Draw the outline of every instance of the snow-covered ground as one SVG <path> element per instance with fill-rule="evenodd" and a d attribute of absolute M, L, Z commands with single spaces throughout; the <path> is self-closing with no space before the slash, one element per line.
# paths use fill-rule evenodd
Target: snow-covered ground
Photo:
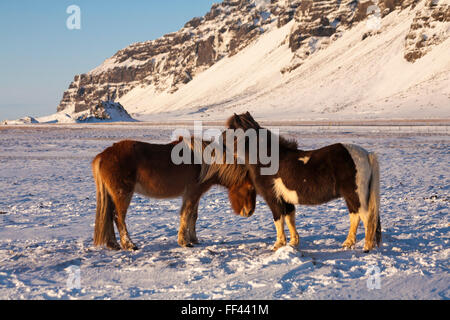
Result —
<path fill-rule="evenodd" d="M 176 241 L 180 200 L 151 200 L 138 196 L 133 198 L 127 221 L 132 238 L 141 249 L 136 252 L 116 252 L 92 247 L 95 207 L 95 188 L 91 174 L 90 161 L 95 155 L 114 142 L 124 138 L 156 142 L 169 142 L 173 128 L 131 125 L 112 126 L 79 125 L 46 128 L 41 126 L 0 127 L 0 299 L 336 299 L 450 299 L 449 259 L 450 139 L 447 128 L 417 130 L 412 128 L 409 133 L 395 128 L 322 128 L 282 127 L 281 132 L 297 140 L 304 149 L 316 148 L 336 142 L 356 143 L 379 154 L 382 173 L 382 207 L 383 247 L 369 254 L 362 253 L 363 227 L 359 228 L 357 249 L 344 251 L 340 248 L 349 228 L 347 210 L 342 200 L 315 207 L 297 206 L 297 222 L 301 240 L 299 250 L 288 247 L 272 253 L 271 248 L 276 236 L 269 209 L 259 197 L 256 215 L 247 219 L 232 215 L 225 190 L 215 187 L 201 200 L 197 230 L 201 244 L 193 248 L 180 248 Z M 379 267 L 379 289 L 369 289 L 367 283 L 372 266 Z M 79 268 L 80 288 L 71 288 L 77 278 L 76 268 Z M 371 279 L 377 279 L 372 272 Z"/>

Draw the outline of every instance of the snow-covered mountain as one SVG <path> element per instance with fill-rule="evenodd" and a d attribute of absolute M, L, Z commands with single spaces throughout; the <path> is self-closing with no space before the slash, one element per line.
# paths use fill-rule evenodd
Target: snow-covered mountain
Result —
<path fill-rule="evenodd" d="M 132 44 L 86 74 L 76 75 L 58 106 L 58 113 L 73 115 L 90 109 L 101 101 L 114 101 L 120 103 L 135 118 L 140 120 L 159 121 L 170 119 L 204 119 L 217 120 L 227 118 L 232 112 L 251 111 L 257 116 L 276 120 L 450 118 L 450 0 L 387 0 L 379 1 L 331 0 L 225 0 L 214 5 L 205 16 L 192 19 L 180 30 L 152 41 Z"/>

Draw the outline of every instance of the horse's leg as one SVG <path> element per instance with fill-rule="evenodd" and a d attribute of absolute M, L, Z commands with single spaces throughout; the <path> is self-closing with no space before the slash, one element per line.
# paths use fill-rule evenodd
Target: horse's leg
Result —
<path fill-rule="evenodd" d="M 347 238 L 342 245 L 343 248 L 347 248 L 349 249 L 353 247 L 356 243 L 356 237 L 357 231 L 361 218 L 362 206 L 360 201 L 359 196 L 355 191 L 350 188 L 349 189 L 345 189 L 341 192 L 346 202 L 349 212 L 350 223 L 350 227 L 349 232 Z"/>
<path fill-rule="evenodd" d="M 291 204 L 287 203 L 285 203 L 286 216 L 285 218 L 290 234 L 290 240 L 289 245 L 293 247 L 298 247 L 299 243 L 299 235 L 296 229 L 295 220 L 295 206 Z"/>
<path fill-rule="evenodd" d="M 198 218 L 198 203 L 199 205 L 198 201 L 197 203 L 190 215 L 188 223 L 189 223 L 188 226 L 189 239 L 190 243 L 194 244 L 198 244 L 199 242 L 196 233 L 196 222 Z"/>
<path fill-rule="evenodd" d="M 347 248 L 349 249 L 353 247 L 356 243 L 356 239 L 357 229 L 360 222 L 360 217 L 359 213 L 351 213 L 349 214 L 350 220 L 350 227 L 349 232 L 347 238 L 342 245 L 344 247 L 342 248 Z"/>
<path fill-rule="evenodd" d="M 358 226 L 361 220 L 362 220 L 365 230 L 365 237 L 364 252 L 369 252 L 375 245 L 375 240 L 376 230 L 378 223 L 377 219 L 378 219 L 377 215 L 372 213 L 368 206 L 366 198 L 363 198 L 354 191 L 343 192 L 350 214 L 350 229 L 347 238 L 343 244 L 343 248 L 350 248 L 354 246 L 356 242 L 356 235 Z M 358 188 L 365 189 L 361 186 L 358 186 Z M 365 194 L 369 192 L 362 192 Z"/>
<path fill-rule="evenodd" d="M 107 248 L 119 251 L 121 248 L 118 242 L 117 241 L 114 228 L 114 223 L 115 209 L 113 209 L 113 217 L 108 225 L 108 236 L 107 234 L 108 239 L 106 244 Z"/>
<path fill-rule="evenodd" d="M 369 252 L 374 246 L 376 223 L 373 218 L 369 215 L 369 211 L 363 208 L 359 208 L 356 213 L 350 209 L 350 227 L 349 232 L 347 238 L 343 244 L 343 248 L 352 248 L 356 243 L 356 236 L 358 225 L 362 219 L 365 230 L 365 237 L 364 252 Z"/>
<path fill-rule="evenodd" d="M 367 253 L 375 247 L 375 240 L 377 224 L 377 217 L 371 214 L 369 210 L 361 210 L 360 213 L 360 217 L 363 222 L 365 230 L 365 242 L 363 252 Z"/>
<path fill-rule="evenodd" d="M 277 199 L 274 195 L 269 193 L 269 194 L 264 195 L 266 202 L 270 208 L 272 212 L 275 226 L 277 234 L 277 239 L 272 250 L 275 251 L 282 247 L 286 245 L 286 237 L 284 229 L 285 217 L 285 204 Z"/>
<path fill-rule="evenodd" d="M 120 241 L 122 249 L 127 250 L 137 250 L 137 247 L 131 240 L 128 233 L 125 220 L 126 220 L 126 213 L 132 198 L 133 192 L 128 192 L 126 193 L 122 192 L 113 198 L 116 208 L 115 222 L 120 235 Z"/>
<path fill-rule="evenodd" d="M 180 222 L 178 234 L 178 244 L 182 247 L 187 247 L 191 246 L 189 237 L 188 232 L 188 217 L 187 210 L 189 205 L 186 200 L 183 196 L 183 201 L 182 206 L 180 212 Z"/>
<path fill-rule="evenodd" d="M 272 250 L 275 251 L 282 247 L 286 245 L 286 238 L 284 230 L 285 217 L 286 216 L 282 215 L 277 219 L 274 218 L 274 223 L 276 228 L 277 234 L 277 239 L 274 245 Z"/>
<path fill-rule="evenodd" d="M 197 222 L 198 212 L 198 203 L 200 199 L 201 193 L 197 194 L 191 191 L 187 191 L 183 198 L 183 203 L 181 207 L 180 216 L 180 228 L 178 232 L 178 244 L 182 247 L 192 247 L 193 242 L 198 242 L 196 233 L 195 232 L 195 223 Z"/>
<path fill-rule="evenodd" d="M 178 244 L 182 247 L 192 247 L 191 238 L 190 232 L 191 234 L 190 228 L 192 228 L 192 220 L 194 220 L 192 217 L 192 213 L 196 207 L 196 203 L 193 203 L 191 199 L 185 195 L 183 198 L 183 202 L 180 213 L 180 225 L 178 235 Z"/>
<path fill-rule="evenodd" d="M 183 202 L 180 213 L 180 226 L 178 234 L 178 244 L 183 247 L 192 247 L 193 244 L 198 243 L 195 226 L 198 216 L 198 206 L 201 196 L 213 185 L 209 183 L 207 184 L 193 185 L 188 187 L 183 197 Z"/>

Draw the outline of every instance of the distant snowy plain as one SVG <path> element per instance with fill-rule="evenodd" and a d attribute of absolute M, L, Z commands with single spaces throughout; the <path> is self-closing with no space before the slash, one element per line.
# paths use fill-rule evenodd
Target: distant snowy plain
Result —
<path fill-rule="evenodd" d="M 364 128 L 314 127 L 281 127 L 281 133 L 298 140 L 302 149 L 311 149 L 338 142 L 355 143 L 378 153 L 381 164 L 381 219 L 383 231 L 383 246 L 367 255 L 362 252 L 364 230 L 360 224 L 357 247 L 353 250 L 340 249 L 349 229 L 348 212 L 342 199 L 317 207 L 297 206 L 297 224 L 301 241 L 298 250 L 287 246 L 275 252 L 271 251 L 276 235 L 270 211 L 262 199 L 258 198 L 257 210 L 252 218 L 243 218 L 232 214 L 225 189 L 214 187 L 203 198 L 200 204 L 197 228 L 200 244 L 193 248 L 182 248 L 177 245 L 178 214 L 180 199 L 157 200 L 134 196 L 127 217 L 128 229 L 139 250 L 135 252 L 117 252 L 93 247 L 92 242 L 96 202 L 90 163 L 94 156 L 113 143 L 125 138 L 158 143 L 169 143 L 173 128 L 137 125 L 93 126 L 74 125 L 68 126 L 0 127 L 0 299 L 450 299 L 449 253 L 450 230 L 449 217 L 450 189 L 450 135 L 447 129 L 426 128 L 405 130 L 393 127 Z M 379 289 L 371 289 L 371 281 L 373 265 L 379 268 Z M 79 270 L 79 286 L 73 287 L 70 279 L 73 266 Z"/>

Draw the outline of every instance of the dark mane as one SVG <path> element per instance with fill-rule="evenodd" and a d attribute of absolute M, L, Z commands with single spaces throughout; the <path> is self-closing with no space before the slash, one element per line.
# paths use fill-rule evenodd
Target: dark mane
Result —
<path fill-rule="evenodd" d="M 229 188 L 235 185 L 241 185 L 247 178 L 248 169 L 244 165 L 240 165 L 236 163 L 232 164 L 220 163 L 214 161 L 210 165 L 202 161 L 201 166 L 201 171 L 199 177 L 199 183 L 204 183 L 211 179 L 217 179 L 219 184 L 228 188 Z M 193 153 L 200 157 L 207 146 L 213 143 L 218 143 L 213 141 L 194 137 L 188 137 L 180 140 L 180 141 L 186 143 Z M 195 145 L 197 145 L 202 149 L 196 150 Z M 227 150 L 224 146 L 224 152 Z M 198 143 L 195 144 L 196 139 Z"/>
<path fill-rule="evenodd" d="M 247 113 L 239 115 L 235 114 L 227 120 L 227 127 L 230 129 L 242 129 L 245 131 L 249 129 L 259 130 L 260 129 L 264 129 L 268 131 L 270 135 L 273 134 L 271 131 L 266 128 L 261 127 L 258 122 L 257 123 L 248 111 Z M 280 135 L 279 138 L 279 144 L 281 148 L 297 151 L 298 149 L 298 143 L 294 140 L 289 140 L 285 138 Z"/>

